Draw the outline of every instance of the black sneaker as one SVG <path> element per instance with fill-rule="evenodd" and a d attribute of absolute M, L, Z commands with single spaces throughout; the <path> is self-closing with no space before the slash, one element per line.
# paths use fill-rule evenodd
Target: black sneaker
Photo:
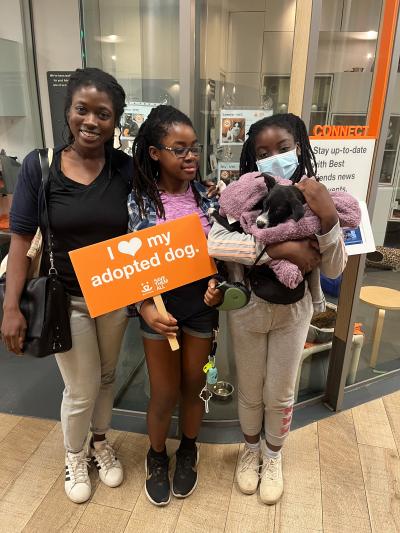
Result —
<path fill-rule="evenodd" d="M 190 495 L 196 488 L 198 479 L 197 470 L 197 465 L 199 456 L 197 446 L 192 449 L 178 449 L 176 453 L 176 467 L 173 479 L 172 493 L 178 498 L 184 498 Z"/>
<path fill-rule="evenodd" d="M 145 465 L 147 477 L 145 483 L 145 493 L 152 504 L 159 506 L 166 506 L 170 501 L 170 481 L 168 475 L 169 461 L 169 457 L 161 458 L 152 456 L 149 450 L 146 458 Z"/>

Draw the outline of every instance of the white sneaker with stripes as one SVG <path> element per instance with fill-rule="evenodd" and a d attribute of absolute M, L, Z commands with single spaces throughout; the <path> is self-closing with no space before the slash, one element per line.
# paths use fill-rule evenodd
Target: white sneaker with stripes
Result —
<path fill-rule="evenodd" d="M 82 503 L 87 501 L 91 495 L 91 484 L 88 473 L 88 467 L 89 461 L 86 456 L 85 449 L 77 453 L 66 452 L 65 461 L 65 491 L 69 499 L 76 503 Z"/>
<path fill-rule="evenodd" d="M 100 479 L 103 483 L 110 487 L 117 487 L 123 482 L 123 470 L 120 462 L 115 455 L 115 452 L 110 444 L 106 439 L 102 441 L 96 441 L 91 445 L 89 447 L 89 454 L 95 465 L 98 471 Z"/>

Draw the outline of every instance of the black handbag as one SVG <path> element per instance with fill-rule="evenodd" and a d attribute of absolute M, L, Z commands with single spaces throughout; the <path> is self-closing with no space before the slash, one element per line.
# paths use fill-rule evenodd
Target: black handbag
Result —
<path fill-rule="evenodd" d="M 43 221 L 46 226 L 46 235 L 50 264 L 50 268 L 47 276 L 41 276 L 27 281 L 21 296 L 20 309 L 26 320 L 27 326 L 23 348 L 23 354 L 41 358 L 51 354 L 65 352 L 71 349 L 72 345 L 69 310 L 69 297 L 62 283 L 58 278 L 57 271 L 54 264 L 53 250 L 46 196 L 50 173 L 47 149 L 38 150 L 42 174 L 42 183 L 44 202 L 44 212 Z M 6 286 L 6 277 L 1 277 L 0 282 L 0 311 L 2 316 L 3 305 Z"/>
<path fill-rule="evenodd" d="M 295 303 L 303 298 L 305 293 L 305 279 L 295 288 L 291 289 L 283 285 L 277 278 L 274 272 L 266 265 L 257 265 L 263 255 L 266 251 L 267 245 L 258 256 L 254 263 L 245 274 L 246 277 L 249 281 L 251 289 L 258 297 L 271 303 L 278 304 L 287 305 Z"/>

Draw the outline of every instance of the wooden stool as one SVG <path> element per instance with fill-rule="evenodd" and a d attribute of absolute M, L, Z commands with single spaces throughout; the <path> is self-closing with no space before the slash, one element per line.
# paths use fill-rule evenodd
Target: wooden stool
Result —
<path fill-rule="evenodd" d="M 373 343 L 370 361 L 370 367 L 375 368 L 377 360 L 386 310 L 400 310 L 400 291 L 384 287 L 374 286 L 366 286 L 361 288 L 360 295 L 360 300 L 376 308 L 373 335 Z"/>

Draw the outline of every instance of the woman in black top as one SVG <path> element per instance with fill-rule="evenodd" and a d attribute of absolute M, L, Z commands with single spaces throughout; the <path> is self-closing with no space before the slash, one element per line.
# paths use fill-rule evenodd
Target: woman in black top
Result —
<path fill-rule="evenodd" d="M 66 452 L 66 467 L 65 490 L 71 500 L 80 504 L 90 498 L 91 490 L 85 441 L 90 426 L 92 434 L 88 450 L 98 469 L 100 478 L 107 486 L 116 487 L 122 482 L 123 474 L 121 465 L 105 436 L 110 424 L 114 393 L 115 370 L 126 323 L 125 310 L 119 310 L 91 319 L 68 255 L 71 250 L 125 234 L 128 226 L 127 197 L 131 189 L 132 159 L 113 148 L 114 129 L 119 123 L 125 104 L 125 92 L 112 76 L 96 68 L 76 69 L 69 80 L 65 105 L 65 116 L 70 135 L 68 145 L 55 150 L 50 172 L 50 182 L 47 195 L 55 261 L 59 275 L 71 297 L 70 311 L 73 345 L 70 351 L 55 355 L 65 384 L 61 412 L 61 416 Z M 14 196 L 10 217 L 12 236 L 8 262 L 7 287 L 4 304 L 4 315 L 1 332 L 8 349 L 21 355 L 26 328 L 26 322 L 19 308 L 20 297 L 27 275 L 30 260 L 26 256 L 40 219 L 41 191 L 41 172 L 37 152 L 33 150 L 24 160 Z M 45 249 L 42 261 L 42 272 L 48 272 L 49 257 Z"/>

